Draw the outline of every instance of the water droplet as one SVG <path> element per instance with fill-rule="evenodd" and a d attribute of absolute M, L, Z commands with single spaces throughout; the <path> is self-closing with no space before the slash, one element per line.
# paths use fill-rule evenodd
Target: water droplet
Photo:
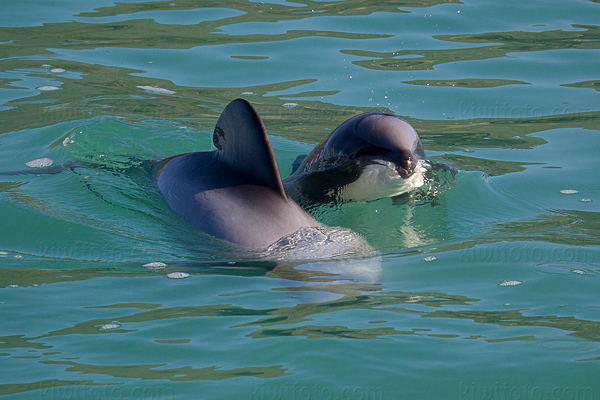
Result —
<path fill-rule="evenodd" d="M 175 272 L 167 274 L 167 277 L 171 279 L 181 279 L 186 278 L 190 276 L 190 274 L 183 272 Z"/>

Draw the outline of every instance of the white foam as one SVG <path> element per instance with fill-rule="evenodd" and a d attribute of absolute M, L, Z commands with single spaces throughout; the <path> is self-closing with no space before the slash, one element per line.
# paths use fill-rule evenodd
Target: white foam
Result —
<path fill-rule="evenodd" d="M 38 90 L 43 91 L 52 91 L 59 90 L 60 88 L 60 87 L 48 85 L 43 85 L 45 86 L 41 86 L 37 87 Z"/>
<path fill-rule="evenodd" d="M 506 287 L 511 286 L 515 286 L 519 285 L 523 283 L 522 281 L 514 280 L 510 280 L 508 281 L 503 281 L 498 284 L 498 286 Z"/>
<path fill-rule="evenodd" d="M 152 93 L 161 94 L 168 94 L 166 95 L 174 94 L 177 92 L 170 90 L 158 87 L 150 86 L 136 86 L 136 87 Z"/>
<path fill-rule="evenodd" d="M 171 279 L 181 279 L 186 278 L 190 276 L 190 274 L 183 272 L 175 272 L 167 274 L 167 277 Z"/>
<path fill-rule="evenodd" d="M 100 327 L 101 330 L 109 330 L 116 329 L 121 327 L 121 324 L 115 321 L 112 322 L 108 324 L 105 324 Z"/>
<path fill-rule="evenodd" d="M 53 165 L 53 160 L 49 158 L 39 158 L 41 159 L 37 159 L 29 161 L 25 163 L 27 167 L 34 168 L 45 168 L 50 166 Z"/>
<path fill-rule="evenodd" d="M 167 267 L 167 264 L 166 264 L 162 262 L 151 262 L 143 265 L 144 268 L 156 270 L 161 269 L 163 269 Z"/>

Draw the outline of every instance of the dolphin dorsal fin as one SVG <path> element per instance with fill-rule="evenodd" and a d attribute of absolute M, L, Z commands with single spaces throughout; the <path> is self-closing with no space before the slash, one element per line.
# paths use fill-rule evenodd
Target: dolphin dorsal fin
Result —
<path fill-rule="evenodd" d="M 236 170 L 242 175 L 251 175 L 254 181 L 273 189 L 287 199 L 279 172 L 274 153 L 265 128 L 259 115 L 250 103 L 243 99 L 236 99 L 226 106 L 216 124 L 213 137 L 213 143 L 218 148 L 219 160 Z"/>

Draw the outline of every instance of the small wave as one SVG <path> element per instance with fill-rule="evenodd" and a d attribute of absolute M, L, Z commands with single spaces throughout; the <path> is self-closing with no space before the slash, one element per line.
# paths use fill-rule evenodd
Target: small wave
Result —
<path fill-rule="evenodd" d="M 455 184 L 458 173 L 457 169 L 446 163 L 429 160 L 423 163 L 423 167 L 424 171 L 423 176 L 424 184 L 408 193 L 412 201 L 423 202 L 427 203 L 432 201 L 439 195 L 449 189 Z"/>

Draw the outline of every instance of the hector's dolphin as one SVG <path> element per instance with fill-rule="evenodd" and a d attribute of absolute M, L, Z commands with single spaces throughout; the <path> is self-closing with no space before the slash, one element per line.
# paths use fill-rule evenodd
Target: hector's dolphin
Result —
<path fill-rule="evenodd" d="M 273 151 L 264 126 L 255 109 L 246 100 L 238 99 L 228 104 L 215 125 L 213 141 L 217 151 L 188 153 L 165 159 L 159 166 L 156 178 L 158 187 L 170 208 L 184 219 L 199 229 L 211 235 L 245 247 L 256 249 L 265 248 L 285 236 L 293 233 L 304 227 L 321 226 L 285 193 Z"/>
<path fill-rule="evenodd" d="M 398 195 L 424 184 L 421 162 L 426 157 L 419 137 L 411 125 L 394 115 L 375 112 L 358 115 L 341 124 L 298 165 L 292 175 L 282 182 L 273 151 L 264 126 L 255 109 L 245 100 L 237 99 L 227 105 L 216 123 L 213 136 L 216 151 L 187 153 L 156 162 L 150 161 L 142 165 L 152 165 L 157 186 L 170 209 L 195 227 L 213 236 L 247 248 L 294 252 L 299 249 L 308 254 L 348 254 L 370 248 L 360 236 L 346 230 L 325 227 L 317 222 L 294 201 L 363 200 L 370 200 Z M 31 170 L 4 172 L 0 175 L 51 174 L 80 167 L 111 168 L 81 161 L 55 166 L 50 159 L 38 159 Z"/>
<path fill-rule="evenodd" d="M 423 168 L 420 161 L 426 158 L 420 138 L 412 126 L 405 121 L 393 115 L 379 112 L 372 112 L 358 115 L 341 124 L 305 158 L 299 157 L 296 161 L 292 175 L 284 181 L 285 190 L 297 201 L 360 200 L 365 201 L 394 196 L 404 193 L 423 185 Z"/>

